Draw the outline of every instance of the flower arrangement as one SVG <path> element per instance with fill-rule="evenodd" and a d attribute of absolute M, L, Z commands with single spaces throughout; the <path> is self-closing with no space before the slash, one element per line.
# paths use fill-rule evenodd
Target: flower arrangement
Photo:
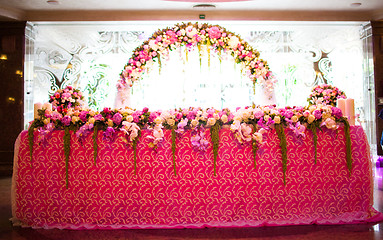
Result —
<path fill-rule="evenodd" d="M 263 140 L 262 134 L 275 128 L 281 141 L 282 153 L 286 153 L 285 130 L 292 131 L 297 138 L 304 137 L 308 129 L 314 132 L 323 127 L 335 130 L 341 125 L 345 124 L 345 132 L 348 125 L 347 118 L 343 117 L 340 109 L 329 105 L 313 105 L 305 107 L 288 107 L 280 108 L 272 106 L 257 106 L 238 108 L 233 113 L 228 109 L 219 110 L 212 108 L 205 109 L 197 108 L 189 108 L 150 112 L 148 108 L 141 110 L 135 110 L 130 108 L 120 109 L 105 108 L 100 112 L 85 108 L 68 108 L 66 112 L 61 112 L 57 109 L 40 111 L 40 116 L 33 121 L 29 129 L 29 142 L 34 141 L 33 132 L 37 130 L 38 142 L 45 140 L 51 131 L 58 130 L 67 130 L 69 135 L 69 130 L 76 131 L 76 137 L 80 140 L 92 133 L 97 136 L 99 130 L 103 131 L 103 141 L 114 141 L 117 132 L 123 132 L 126 137 L 126 141 L 132 145 L 134 150 L 140 137 L 140 131 L 145 130 L 152 132 L 147 137 L 150 141 L 149 146 L 155 148 L 160 147 L 164 137 L 163 130 L 167 129 L 172 130 L 172 149 L 174 157 L 176 138 L 182 135 L 187 130 L 191 130 L 191 144 L 199 151 L 204 151 L 209 144 L 213 144 L 214 156 L 214 168 L 215 166 L 219 143 L 219 132 L 221 128 L 227 128 L 231 130 L 239 144 L 252 144 L 254 150 L 262 146 Z M 283 171 L 286 172 L 287 154 L 282 154 L 283 160 Z M 205 129 L 210 129 L 212 139 L 206 139 Z M 351 172 L 351 158 L 348 153 L 348 165 Z M 175 163 L 175 158 L 173 158 L 175 175 L 176 174 Z M 95 151 L 97 151 L 97 142 L 94 142 Z M 94 156 L 96 163 L 97 152 Z M 256 155 L 254 151 L 254 164 Z M 98 141 L 95 137 L 92 141 Z M 66 142 L 71 143 L 67 138 Z"/>
<path fill-rule="evenodd" d="M 321 104 L 327 105 L 336 106 L 337 99 L 342 98 L 346 99 L 346 94 L 342 91 L 337 88 L 337 87 L 327 84 L 324 84 L 316 86 L 312 89 L 312 93 L 309 96 L 307 100 L 308 101 L 310 105 L 314 105 Z"/>
<path fill-rule="evenodd" d="M 154 62 L 158 62 L 161 68 L 161 57 L 167 57 L 170 51 L 182 46 L 187 48 L 186 52 L 196 48 L 200 51 L 202 45 L 206 46 L 210 58 L 210 51 L 219 55 L 223 52 L 234 57 L 235 62 L 242 67 L 242 71 L 250 78 L 253 83 L 259 82 L 263 84 L 267 93 L 271 95 L 276 81 L 266 62 L 259 58 L 259 52 L 253 48 L 237 35 L 217 25 L 213 25 L 198 23 L 184 23 L 177 24 L 172 28 L 167 28 L 156 32 L 145 42 L 134 50 L 132 56 L 128 61 L 121 74 L 117 86 L 118 90 L 122 91 L 132 86 L 134 82 L 140 79 L 142 75 Z"/>
<path fill-rule="evenodd" d="M 52 103 L 54 109 L 61 113 L 66 111 L 69 108 L 73 108 L 78 107 L 83 105 L 84 98 L 82 93 L 80 90 L 76 89 L 71 86 L 67 86 L 66 88 L 57 90 L 54 94 L 50 96 L 49 101 L 51 103 Z"/>

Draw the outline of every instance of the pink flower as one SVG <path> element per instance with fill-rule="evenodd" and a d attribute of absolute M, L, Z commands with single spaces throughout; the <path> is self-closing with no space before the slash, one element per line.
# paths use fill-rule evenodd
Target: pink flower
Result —
<path fill-rule="evenodd" d="M 213 27 L 211 27 L 208 31 L 209 37 L 212 39 L 217 39 L 221 37 L 221 32 L 219 28 L 215 26 Z"/>

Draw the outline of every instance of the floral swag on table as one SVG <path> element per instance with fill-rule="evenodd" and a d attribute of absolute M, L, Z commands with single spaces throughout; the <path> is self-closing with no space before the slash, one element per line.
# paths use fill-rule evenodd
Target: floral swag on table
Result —
<path fill-rule="evenodd" d="M 197 47 L 201 57 L 201 52 L 202 46 L 205 46 L 208 54 L 208 61 L 210 64 L 210 55 L 212 51 L 220 56 L 223 53 L 233 56 L 235 62 L 241 66 L 242 72 L 248 76 L 255 86 L 257 82 L 263 85 L 265 92 L 269 99 L 272 97 L 274 86 L 276 81 L 266 62 L 259 58 L 259 52 L 251 47 L 248 43 L 235 34 L 218 25 L 213 25 L 197 23 L 184 23 L 177 24 L 172 28 L 167 28 L 156 32 L 145 42 L 134 50 L 132 56 L 128 61 L 120 75 L 120 78 L 117 84 L 118 93 L 120 93 L 121 101 L 125 101 L 124 96 L 125 91 L 131 87 L 135 81 L 141 79 L 143 73 L 152 66 L 157 61 L 161 70 L 161 58 L 167 58 L 170 51 L 185 46 L 186 60 L 189 52 Z"/>
<path fill-rule="evenodd" d="M 310 105 L 306 107 L 292 107 L 278 108 L 274 105 L 266 106 L 251 106 L 237 109 L 233 112 L 228 109 L 219 110 L 212 108 L 205 109 L 197 108 L 177 109 L 165 111 L 151 111 L 147 108 L 136 110 L 130 108 L 120 109 L 105 108 L 100 112 L 91 110 L 81 105 L 83 98 L 81 92 L 70 87 L 66 87 L 68 91 L 73 91 L 72 95 L 59 94 L 62 90 L 55 93 L 51 99 L 53 104 L 53 110 L 46 108 L 38 110 L 38 116 L 30 125 L 29 130 L 30 158 L 32 163 L 33 145 L 37 134 L 37 144 L 45 144 L 53 130 L 65 130 L 64 139 L 64 149 L 66 161 L 66 173 L 68 179 L 68 165 L 70 150 L 70 131 L 74 131 L 77 138 L 80 142 L 86 137 L 93 133 L 94 162 L 96 166 L 97 154 L 97 141 L 98 131 L 102 131 L 103 141 L 114 141 L 119 131 L 123 132 L 126 138 L 126 142 L 132 146 L 134 151 L 134 168 L 136 172 L 136 148 L 143 129 L 152 133 L 147 137 L 150 141 L 149 145 L 154 149 L 160 147 L 164 137 L 163 129 L 168 129 L 172 131 L 172 147 L 174 174 L 177 174 L 175 161 L 176 139 L 181 138 L 183 133 L 187 130 L 192 130 L 191 143 L 197 151 L 205 151 L 209 144 L 213 144 L 214 162 L 214 174 L 216 174 L 216 166 L 219 144 L 219 132 L 221 128 L 230 128 L 239 144 L 252 144 L 254 160 L 254 168 L 256 168 L 256 153 L 258 148 L 262 147 L 263 139 L 262 134 L 266 131 L 275 130 L 280 140 L 284 179 L 284 185 L 287 162 L 287 149 L 285 131 L 292 131 L 297 138 L 304 138 L 309 129 L 312 133 L 314 138 L 315 156 L 315 164 L 317 157 L 316 151 L 317 141 L 317 131 L 324 127 L 329 129 L 336 130 L 343 124 L 346 137 L 347 157 L 347 165 L 351 174 L 351 144 L 348 121 L 340 109 L 330 105 Z M 210 129 L 211 139 L 206 139 L 205 129 Z M 64 104 L 69 101 L 72 104 Z"/>

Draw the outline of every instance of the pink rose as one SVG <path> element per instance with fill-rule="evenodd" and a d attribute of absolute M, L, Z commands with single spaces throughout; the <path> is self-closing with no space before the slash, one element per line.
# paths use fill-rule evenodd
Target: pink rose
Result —
<path fill-rule="evenodd" d="M 217 27 L 212 27 L 208 30 L 209 36 L 212 39 L 217 39 L 221 37 L 221 32 L 219 28 Z"/>

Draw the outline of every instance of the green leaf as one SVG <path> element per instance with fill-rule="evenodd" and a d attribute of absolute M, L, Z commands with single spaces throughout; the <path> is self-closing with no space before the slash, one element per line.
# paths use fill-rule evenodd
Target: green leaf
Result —
<path fill-rule="evenodd" d="M 210 128 L 211 138 L 213 146 L 214 162 L 214 176 L 216 176 L 216 163 L 218 154 L 219 142 L 219 134 L 220 126 L 218 122 L 216 122 L 215 125 L 214 125 Z"/>
<path fill-rule="evenodd" d="M 66 176 L 66 188 L 68 189 L 69 182 L 68 179 L 68 171 L 69 165 L 70 147 L 70 141 L 71 139 L 69 127 L 65 127 L 64 130 L 64 150 L 65 158 Z"/>
<path fill-rule="evenodd" d="M 286 185 L 286 179 L 287 161 L 287 144 L 286 137 L 284 129 L 281 125 L 277 124 L 276 123 L 275 128 L 279 138 L 280 142 L 279 144 L 281 148 L 282 157 L 282 161 L 283 179 L 284 185 Z"/>
<path fill-rule="evenodd" d="M 93 143 L 93 147 L 94 153 L 93 151 L 94 164 L 96 167 L 96 163 L 98 152 L 98 148 L 97 141 L 98 133 L 98 129 L 97 124 L 95 127 L 94 125 L 93 137 L 92 135 Z"/>
<path fill-rule="evenodd" d="M 173 126 L 171 135 L 172 139 L 172 148 L 173 164 L 174 172 L 175 176 L 177 175 L 176 170 L 175 151 L 176 153 L 176 136 L 175 127 L 176 127 L 174 124 L 174 128 Z"/>

